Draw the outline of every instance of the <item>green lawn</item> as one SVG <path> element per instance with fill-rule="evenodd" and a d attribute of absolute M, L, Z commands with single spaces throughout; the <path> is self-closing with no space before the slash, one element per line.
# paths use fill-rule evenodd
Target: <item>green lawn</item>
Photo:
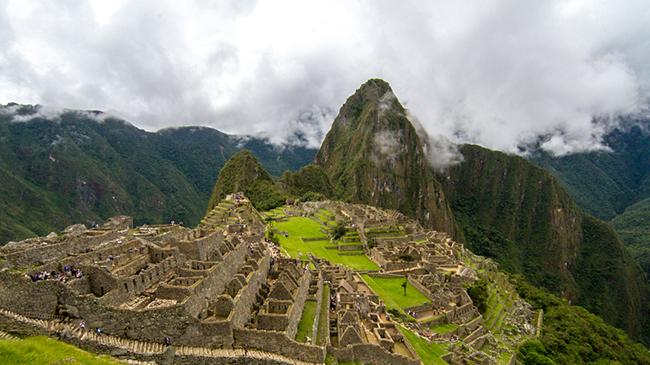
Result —
<path fill-rule="evenodd" d="M 447 346 L 428 341 L 418 336 L 409 330 L 399 325 L 397 327 L 415 350 L 422 361 L 426 365 L 435 365 L 448 364 L 440 357 L 447 352 Z"/>
<path fill-rule="evenodd" d="M 291 217 L 283 222 L 273 222 L 272 225 L 276 230 L 280 232 L 277 236 L 280 244 L 287 254 L 293 257 L 303 256 L 309 253 L 317 257 L 325 259 L 335 264 L 340 264 L 356 270 L 379 270 L 378 265 L 373 262 L 361 251 L 356 251 L 360 255 L 342 255 L 343 252 L 336 249 L 327 249 L 326 247 L 334 245 L 329 241 L 315 241 L 303 242 L 302 238 L 324 237 L 325 235 L 321 230 L 321 225 L 313 219 L 304 217 Z M 282 233 L 288 233 L 287 237 Z"/>
<path fill-rule="evenodd" d="M 0 340 L 0 364 L 7 365 L 24 365 L 63 364 L 108 365 L 112 365 L 125 364 L 107 356 L 100 356 L 92 354 L 65 343 L 50 338 L 40 337 L 32 337 L 17 341 L 5 340 Z"/>
<path fill-rule="evenodd" d="M 430 302 L 429 299 L 407 281 L 406 295 L 404 295 L 404 290 L 402 286 L 405 280 L 404 278 L 387 278 L 371 277 L 370 275 L 364 274 L 362 276 L 364 280 L 370 287 L 384 302 L 388 309 L 396 309 L 403 312 L 403 309 L 424 304 Z"/>
<path fill-rule="evenodd" d="M 329 303 L 330 289 L 329 285 L 324 285 L 323 287 L 319 321 L 318 330 L 316 341 L 317 345 L 323 346 L 327 344 L 327 338 L 329 335 L 329 323 L 327 313 L 329 310 Z"/>
<path fill-rule="evenodd" d="M 317 308 L 317 303 L 314 301 L 306 301 L 304 307 L 301 319 L 298 325 L 296 336 L 296 340 L 300 342 L 307 342 L 307 337 L 313 337 L 313 326 Z"/>
<path fill-rule="evenodd" d="M 459 327 L 457 324 L 453 323 L 447 323 L 449 324 L 444 324 L 436 326 L 430 329 L 434 332 L 439 334 L 443 334 L 454 331 L 455 330 Z"/>

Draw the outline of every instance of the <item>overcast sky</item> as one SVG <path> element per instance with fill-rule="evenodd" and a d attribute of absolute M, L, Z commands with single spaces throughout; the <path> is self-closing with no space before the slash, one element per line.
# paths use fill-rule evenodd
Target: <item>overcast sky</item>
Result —
<path fill-rule="evenodd" d="M 443 135 L 455 141 L 472 142 L 509 152 L 542 136 L 545 148 L 560 154 L 598 148 L 602 134 L 612 127 L 610 116 L 642 110 L 647 105 L 650 86 L 650 4 L 648 0 L 508 1 L 245 1 L 12 1 L 0 1 L 0 103 L 15 102 L 47 105 L 54 108 L 102 109 L 149 130 L 181 125 L 207 125 L 230 133 L 267 135 L 275 141 L 285 141 L 296 129 L 305 132 L 311 145 L 318 145 L 345 99 L 367 78 L 380 77 L 390 82 L 398 98 L 432 135 Z"/>

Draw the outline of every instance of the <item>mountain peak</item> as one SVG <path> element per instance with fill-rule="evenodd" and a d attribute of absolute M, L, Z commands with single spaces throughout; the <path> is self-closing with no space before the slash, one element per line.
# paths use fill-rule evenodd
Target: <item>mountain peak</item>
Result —
<path fill-rule="evenodd" d="M 372 78 L 362 85 L 347 100 L 339 112 L 316 157 L 316 163 L 321 166 L 346 201 L 362 202 L 381 207 L 399 210 L 406 215 L 416 218 L 434 228 L 454 234 L 455 230 L 450 210 L 440 186 L 433 176 L 424 152 L 424 146 L 401 104 L 386 81 Z"/>

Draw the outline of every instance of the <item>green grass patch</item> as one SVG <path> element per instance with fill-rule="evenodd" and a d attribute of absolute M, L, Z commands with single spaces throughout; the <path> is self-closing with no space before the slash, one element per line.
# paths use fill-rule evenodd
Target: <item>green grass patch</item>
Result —
<path fill-rule="evenodd" d="M 317 303 L 314 301 L 306 301 L 304 307 L 301 319 L 299 323 L 296 336 L 296 340 L 300 342 L 307 342 L 307 337 L 312 337 L 313 333 L 312 331 L 313 329 L 314 320 L 317 308 Z"/>
<path fill-rule="evenodd" d="M 449 324 L 444 324 L 436 326 L 431 328 L 432 331 L 439 334 L 443 334 L 451 332 L 455 330 L 459 327 L 457 324 L 453 323 L 447 323 Z"/>
<path fill-rule="evenodd" d="M 325 259 L 335 264 L 340 264 L 356 270 L 378 270 L 379 266 L 368 258 L 365 254 L 361 255 L 345 255 L 346 252 L 333 249 L 326 248 L 333 245 L 328 241 L 315 241 L 303 242 L 302 238 L 322 237 L 321 225 L 316 221 L 310 218 L 302 217 L 291 217 L 283 222 L 273 222 L 272 225 L 275 230 L 279 232 L 277 235 L 280 244 L 287 254 L 295 258 L 311 254 L 317 257 Z"/>
<path fill-rule="evenodd" d="M 0 340 L 0 363 L 6 365 L 23 365 L 62 364 L 107 365 L 116 365 L 125 363 L 116 360 L 104 355 L 95 355 L 65 343 L 46 337 L 38 336 L 40 337 L 31 337 L 20 341 Z"/>
<path fill-rule="evenodd" d="M 370 287 L 385 303 L 388 309 L 396 309 L 402 312 L 406 308 L 421 305 L 430 302 L 428 298 L 425 296 L 411 284 L 407 282 L 406 295 L 404 295 L 404 290 L 402 286 L 405 281 L 405 278 L 384 278 L 374 277 L 366 274 L 361 276 Z"/>
<path fill-rule="evenodd" d="M 319 319 L 318 330 L 316 338 L 316 344 L 322 346 L 327 345 L 327 339 L 329 336 L 329 323 L 327 314 L 329 310 L 329 303 L 330 289 L 329 285 L 324 285 L 323 287 L 321 304 L 320 309 L 320 315 Z"/>
<path fill-rule="evenodd" d="M 441 358 L 447 351 L 447 347 L 444 345 L 428 341 L 418 336 L 411 331 L 399 325 L 397 327 L 402 334 L 415 350 L 422 361 L 426 365 L 439 365 L 446 364 L 448 363 Z"/>

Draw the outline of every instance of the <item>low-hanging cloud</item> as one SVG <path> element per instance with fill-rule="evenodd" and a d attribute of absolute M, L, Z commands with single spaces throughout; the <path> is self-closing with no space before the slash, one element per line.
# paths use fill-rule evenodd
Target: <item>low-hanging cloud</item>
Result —
<path fill-rule="evenodd" d="M 395 93 L 419 119 L 437 151 L 451 163 L 455 162 L 455 142 L 471 142 L 510 152 L 525 152 L 525 146 L 537 145 L 558 155 L 603 148 L 602 136 L 617 126 L 616 115 L 638 112 L 648 105 L 650 90 L 650 17 L 646 0 L 614 1 L 526 1 L 502 0 L 478 3 L 467 1 L 361 1 L 357 2 L 247 1 L 228 2 L 151 0 L 132 2 L 119 1 L 55 2 L 4 1 L 0 6 L 0 102 L 37 103 L 62 108 L 107 110 L 149 130 L 181 125 L 207 125 L 229 133 L 262 135 L 274 142 L 318 146 L 346 97 L 368 78 L 380 77 L 390 82 Z"/>

